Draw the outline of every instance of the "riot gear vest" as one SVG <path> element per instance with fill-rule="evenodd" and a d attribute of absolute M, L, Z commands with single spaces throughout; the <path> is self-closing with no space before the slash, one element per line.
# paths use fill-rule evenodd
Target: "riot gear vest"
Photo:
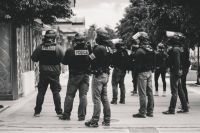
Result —
<path fill-rule="evenodd" d="M 51 44 L 49 45 L 43 44 L 41 48 L 41 53 L 40 58 L 41 56 L 40 61 L 40 65 L 58 65 L 60 64 L 60 60 L 58 58 L 56 54 L 56 44 Z"/>
<path fill-rule="evenodd" d="M 64 58 L 62 62 L 64 64 L 69 66 L 69 72 L 73 74 L 79 74 L 88 73 L 90 69 L 89 51 L 86 47 L 83 48 L 79 47 L 75 47 L 77 48 L 71 48 L 66 51 Z"/>

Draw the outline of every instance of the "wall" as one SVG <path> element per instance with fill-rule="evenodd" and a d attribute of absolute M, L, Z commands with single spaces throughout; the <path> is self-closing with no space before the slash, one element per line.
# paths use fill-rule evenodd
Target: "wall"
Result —
<path fill-rule="evenodd" d="M 11 83 L 11 72 L 10 59 L 11 61 L 10 52 L 10 24 L 1 23 L 0 26 L 0 57 L 0 99 L 3 98 L 4 95 L 10 95 L 12 94 Z"/>
<path fill-rule="evenodd" d="M 35 86 L 37 82 L 38 78 L 38 64 L 34 64 L 31 60 L 30 58 L 33 51 L 36 47 L 36 46 L 40 44 L 42 39 L 42 33 L 41 26 L 36 24 L 17 27 L 15 25 L 8 22 L 9 23 L 0 23 L 0 77 L 0 100 L 2 100 L 17 99 L 25 94 L 28 95 Z M 27 87 L 27 82 L 31 82 L 29 83 L 33 85 L 31 87 Z M 30 81 L 25 81 L 26 77 L 28 77 Z M 36 81 L 34 76 L 34 75 L 36 75 Z"/>
<path fill-rule="evenodd" d="M 33 76 L 31 71 L 35 71 L 34 70 L 38 73 L 38 68 L 37 64 L 34 64 L 31 60 L 31 55 L 36 46 L 40 44 L 42 39 L 42 32 L 38 29 L 33 26 L 28 25 L 26 26 L 22 26 L 16 29 L 16 33 L 17 51 L 17 76 L 18 94 L 19 96 L 23 96 L 24 94 L 24 92 L 30 92 L 30 88 L 34 88 L 31 85 L 28 89 L 22 77 L 26 76 L 27 77 L 31 77 L 29 82 L 32 84 L 32 82 L 34 82 L 36 83 L 33 77 L 31 76 Z M 37 73 L 36 75 L 37 77 L 36 79 L 38 79 L 38 75 Z M 34 81 L 32 81 L 33 79 Z"/>

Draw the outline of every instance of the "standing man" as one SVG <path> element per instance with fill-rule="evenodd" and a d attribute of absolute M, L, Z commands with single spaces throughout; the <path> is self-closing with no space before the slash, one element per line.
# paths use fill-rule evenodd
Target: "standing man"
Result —
<path fill-rule="evenodd" d="M 145 118 L 146 116 L 151 117 L 153 117 L 154 105 L 154 101 L 152 87 L 152 70 L 154 66 L 154 52 L 151 46 L 150 45 L 148 34 L 145 32 L 139 32 L 139 33 L 135 33 L 137 34 L 132 37 L 138 41 L 139 43 L 139 47 L 136 52 L 135 58 L 136 68 L 135 68 L 138 73 L 138 90 L 139 94 L 140 108 L 138 113 L 137 114 L 133 114 L 133 117 L 138 118 Z M 136 35 L 139 34 L 138 37 Z M 148 98 L 148 102 L 146 102 L 147 100 Z"/>
<path fill-rule="evenodd" d="M 190 56 L 189 49 L 186 43 L 183 48 L 182 60 L 181 60 L 183 65 L 182 68 L 183 73 L 182 74 L 181 78 L 182 88 L 184 92 L 185 96 L 188 106 L 189 108 L 189 104 L 188 93 L 186 83 L 187 76 L 189 69 L 189 68 L 191 64 L 189 57 Z"/>
<path fill-rule="evenodd" d="M 59 92 L 61 91 L 61 87 L 59 79 L 60 74 L 61 70 L 61 66 L 60 64 L 63 58 L 64 54 L 63 50 L 62 50 L 61 46 L 55 43 L 56 36 L 56 32 L 52 30 L 47 30 L 44 38 L 44 42 L 35 49 L 31 57 L 32 61 L 37 62 L 39 61 L 39 71 L 40 71 L 38 87 L 38 91 L 35 110 L 34 116 L 37 117 L 39 117 L 41 112 L 45 94 L 48 86 L 50 83 L 50 88 L 53 94 L 53 97 L 55 106 L 55 110 L 58 116 L 62 114 L 61 104 L 61 100 Z"/>
<path fill-rule="evenodd" d="M 138 77 L 137 79 L 138 75 L 138 74 L 136 70 L 135 69 L 135 56 L 136 52 L 139 47 L 139 45 L 134 45 L 136 44 L 132 45 L 131 51 L 132 53 L 130 55 L 130 61 L 131 69 L 132 79 L 133 87 L 133 91 L 131 91 L 132 95 L 131 93 L 132 96 L 137 95 L 138 92 L 137 89 L 138 91 L 137 86 L 137 81 Z"/>
<path fill-rule="evenodd" d="M 89 89 L 89 73 L 90 67 L 89 52 L 88 48 L 86 44 L 86 38 L 85 36 L 80 34 L 76 34 L 75 37 L 73 44 L 74 46 L 73 48 L 69 48 L 66 52 L 63 60 L 62 63 L 69 66 L 69 76 L 67 88 L 67 91 L 64 104 L 64 112 L 60 119 L 65 120 L 70 120 L 71 112 L 72 111 L 74 98 L 76 94 L 77 90 L 79 90 L 79 97 L 80 101 L 78 109 L 78 120 L 81 121 L 85 120 L 86 113 L 87 99 L 87 93 Z"/>
<path fill-rule="evenodd" d="M 112 61 L 112 66 L 114 67 L 112 75 L 112 85 L 113 97 L 111 103 L 112 104 L 117 104 L 118 94 L 118 85 L 119 83 L 120 93 L 121 91 L 120 95 L 120 99 L 119 103 L 124 104 L 125 104 L 125 91 L 126 93 L 125 87 L 124 80 L 126 73 L 126 68 L 128 61 L 128 53 L 124 47 L 122 42 L 119 42 L 115 44 L 115 46 L 117 50 L 114 54 L 113 52 Z"/>
<path fill-rule="evenodd" d="M 155 79 L 155 96 L 159 96 L 158 89 L 158 81 L 160 74 L 162 79 L 163 85 L 163 95 L 161 95 L 165 97 L 166 95 L 166 80 L 165 80 L 167 69 L 167 60 L 168 56 L 166 52 L 165 53 L 165 48 L 164 44 L 160 43 L 159 43 L 157 47 L 157 51 L 158 51 L 156 54 L 156 67 L 154 81 Z"/>
<path fill-rule="evenodd" d="M 108 47 L 105 46 L 107 42 L 105 41 L 107 40 L 104 36 L 99 33 L 97 36 L 95 45 L 92 46 L 93 51 L 91 55 L 90 53 L 91 62 L 92 60 L 92 65 L 91 67 L 93 75 L 92 80 L 92 97 L 93 103 L 94 105 L 92 118 L 88 122 L 84 122 L 87 127 L 98 127 L 98 123 L 100 118 L 101 108 L 101 102 L 103 105 L 103 112 L 104 116 L 103 120 L 102 125 L 106 126 L 110 126 L 110 120 L 111 114 L 109 102 L 107 95 L 107 85 L 109 78 L 109 60 Z"/>
<path fill-rule="evenodd" d="M 170 38 L 169 42 L 168 43 L 173 47 L 169 50 L 168 55 L 169 55 L 168 64 L 170 68 L 170 80 L 171 94 L 172 94 L 169 108 L 168 110 L 163 112 L 163 114 L 175 114 L 175 110 L 177 101 L 177 96 L 179 96 L 181 102 L 182 108 L 181 110 L 177 111 L 177 113 L 185 113 L 189 112 L 189 110 L 187 104 L 187 103 L 184 92 L 183 91 L 181 83 L 182 69 L 182 65 L 181 58 L 183 50 L 182 46 L 180 41 L 182 37 L 182 35 L 177 33 L 173 33 L 175 34 L 174 36 Z"/>

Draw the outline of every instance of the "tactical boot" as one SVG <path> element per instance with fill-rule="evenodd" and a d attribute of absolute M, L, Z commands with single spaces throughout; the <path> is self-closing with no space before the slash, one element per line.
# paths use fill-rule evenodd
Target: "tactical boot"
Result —
<path fill-rule="evenodd" d="M 64 114 L 58 118 L 61 120 L 70 120 L 70 116 L 68 116 Z"/>
<path fill-rule="evenodd" d="M 112 99 L 111 104 L 117 104 L 117 100 L 113 100 Z"/>
<path fill-rule="evenodd" d="M 119 103 L 121 104 L 125 104 L 125 100 L 120 100 Z"/>
<path fill-rule="evenodd" d="M 90 127 L 98 127 L 99 125 L 97 124 L 99 123 L 92 120 L 88 120 L 90 121 L 85 122 L 85 126 Z"/>

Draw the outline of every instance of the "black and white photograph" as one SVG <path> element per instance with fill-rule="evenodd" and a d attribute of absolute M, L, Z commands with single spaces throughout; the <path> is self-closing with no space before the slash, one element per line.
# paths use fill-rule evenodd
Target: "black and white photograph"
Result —
<path fill-rule="evenodd" d="M 200 2 L 197 0 L 0 0 L 0 133 L 122 133 L 200 133 L 200 19 Z"/>

